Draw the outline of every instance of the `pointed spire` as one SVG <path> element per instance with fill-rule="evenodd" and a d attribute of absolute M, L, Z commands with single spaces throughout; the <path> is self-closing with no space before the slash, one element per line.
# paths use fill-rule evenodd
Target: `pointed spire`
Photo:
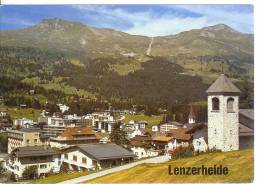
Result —
<path fill-rule="evenodd" d="M 190 112 L 188 117 L 189 123 L 195 123 L 195 115 L 193 111 L 192 104 L 190 107 Z"/>
<path fill-rule="evenodd" d="M 221 64 L 221 74 L 224 74 L 224 61 L 222 59 Z"/>
<path fill-rule="evenodd" d="M 228 78 L 223 74 L 221 74 L 215 82 L 208 88 L 206 92 L 209 93 L 222 93 L 220 94 L 225 93 L 240 93 L 240 90 L 233 84 L 229 78 Z"/>

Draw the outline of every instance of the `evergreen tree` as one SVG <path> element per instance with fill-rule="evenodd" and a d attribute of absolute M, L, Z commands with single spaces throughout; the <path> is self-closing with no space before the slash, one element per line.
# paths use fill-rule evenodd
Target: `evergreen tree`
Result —
<path fill-rule="evenodd" d="M 129 140 L 127 139 L 127 135 L 125 131 L 120 128 L 121 124 L 122 124 L 121 122 L 117 122 L 114 126 L 110 135 L 110 140 L 114 143 L 121 146 L 126 147 L 129 145 Z"/>

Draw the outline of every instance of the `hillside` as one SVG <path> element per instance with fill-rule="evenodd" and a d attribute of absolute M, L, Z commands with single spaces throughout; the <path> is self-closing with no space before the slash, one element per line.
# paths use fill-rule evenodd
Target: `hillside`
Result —
<path fill-rule="evenodd" d="M 253 163 L 254 157 L 254 151 L 251 149 L 248 150 L 234 151 L 223 153 L 212 153 L 199 155 L 194 157 L 176 160 L 161 164 L 143 164 L 127 170 L 122 171 L 119 173 L 115 173 L 86 182 L 88 183 L 194 183 L 208 183 L 213 182 L 215 183 L 220 182 L 229 183 L 252 182 L 254 177 L 254 167 Z M 192 175 L 188 176 L 182 175 L 168 175 L 168 165 L 172 165 L 172 167 L 200 167 L 201 165 L 208 166 L 221 165 L 228 167 L 229 171 L 230 171 L 228 175 L 217 176 L 201 175 Z"/>
<path fill-rule="evenodd" d="M 38 24 L 24 29 L 11 31 L 1 31 L 1 46 L 14 46 L 33 47 L 57 50 L 70 53 L 77 57 L 80 54 L 87 57 L 96 57 L 102 55 L 112 56 L 114 55 L 133 56 L 137 55 L 138 56 L 146 54 L 147 49 L 150 42 L 151 38 L 145 36 L 133 35 L 110 29 L 95 28 L 76 22 L 72 22 L 59 19 L 46 19 Z M 176 56 L 186 54 L 196 56 L 216 55 L 221 56 L 230 56 L 242 58 L 238 56 L 249 57 L 253 57 L 253 35 L 240 33 L 226 25 L 221 24 L 200 29 L 192 30 L 169 36 L 154 37 L 151 51 L 151 55 L 156 56 Z"/>
<path fill-rule="evenodd" d="M 1 40 L 0 45 L 0 76 L 13 78 L 32 87 L 40 87 L 60 91 L 66 95 L 76 95 L 87 98 L 101 97 L 107 100 L 125 100 L 140 104 L 166 106 L 173 103 L 187 103 L 193 101 L 204 101 L 206 96 L 205 90 L 216 78 L 220 72 L 222 60 L 224 63 L 224 72 L 238 84 L 247 79 L 250 84 L 250 98 L 254 96 L 252 92 L 253 72 L 253 35 L 240 33 L 226 25 L 217 25 L 200 29 L 187 31 L 174 35 L 157 37 L 151 38 L 137 35 L 133 35 L 110 29 L 94 28 L 80 23 L 57 19 L 46 19 L 38 24 L 20 30 L 0 31 Z M 1 96 L 13 94 L 14 90 L 2 92 Z M 151 47 L 150 55 L 146 55 L 149 43 Z"/>
<path fill-rule="evenodd" d="M 1 31 L 1 46 L 10 46 L 33 47 L 50 50 L 54 50 L 66 53 L 72 57 L 81 58 L 85 59 L 91 57 L 91 58 L 103 55 L 108 56 L 117 56 L 131 52 L 141 54 L 145 52 L 145 48 L 149 45 L 149 37 L 131 35 L 121 32 L 109 29 L 103 29 L 93 28 L 83 24 L 76 22 L 72 22 L 59 19 L 47 19 L 49 20 L 44 20 L 37 25 L 31 26 L 27 28 L 19 30 L 9 31 Z"/>

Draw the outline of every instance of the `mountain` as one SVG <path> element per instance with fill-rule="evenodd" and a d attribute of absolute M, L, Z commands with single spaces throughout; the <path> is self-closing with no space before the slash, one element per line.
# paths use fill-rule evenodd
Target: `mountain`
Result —
<path fill-rule="evenodd" d="M 22 29 L 9 31 L 0 31 L 0 76 L 12 78 L 21 82 L 29 85 L 62 91 L 65 95 L 98 96 L 107 99 L 125 99 L 138 104 L 163 105 L 177 102 L 184 103 L 205 100 L 205 90 L 220 72 L 222 60 L 224 62 L 224 72 L 239 83 L 247 78 L 251 83 L 253 78 L 254 35 L 241 33 L 223 24 L 182 32 L 175 35 L 152 37 L 133 35 L 110 29 L 95 28 L 76 22 L 67 21 L 59 19 L 48 19 L 40 22 L 39 24 Z M 5 87 L 2 92 L 9 96 L 15 93 L 11 98 L 19 93 L 18 87 L 8 91 Z M 245 95 L 245 99 L 253 97 L 252 82 L 248 88 L 250 95 Z"/>
<path fill-rule="evenodd" d="M 141 54 L 145 52 L 145 49 L 149 43 L 149 38 L 142 36 L 135 36 L 131 35 L 121 32 L 109 29 L 102 29 L 94 28 L 75 22 L 66 21 L 59 19 L 51 19 L 47 20 L 44 20 L 37 25 L 29 27 L 24 29 L 11 31 L 1 31 L 1 46 L 12 46 L 31 47 L 35 47 L 45 49 L 52 49 L 68 53 L 74 56 L 78 56 L 80 53 L 84 57 L 94 57 L 98 56 L 103 55 L 109 56 L 118 55 L 122 52 L 135 52 Z"/>
<path fill-rule="evenodd" d="M 53 49 L 65 52 L 77 56 L 80 54 L 87 57 L 92 57 L 122 55 L 138 56 L 145 55 L 151 40 L 151 38 L 144 36 L 132 35 L 110 29 L 106 29 L 94 28 L 80 23 L 67 21 L 59 19 L 49 19 L 43 21 L 36 25 L 23 29 L 11 31 L 1 31 L 1 46 L 10 46 L 33 47 L 48 49 Z M 156 56 L 176 56 L 182 54 L 189 54 L 194 56 L 215 55 L 251 57 L 253 56 L 253 35 L 249 34 L 244 34 L 237 31 L 224 24 L 217 25 L 183 32 L 175 35 L 167 36 L 154 37 L 151 49 L 151 55 Z"/>
<path fill-rule="evenodd" d="M 236 56 L 246 56 L 250 57 L 253 56 L 253 35 L 240 33 L 241 32 L 236 31 L 228 26 L 223 24 L 217 25 L 183 32 L 176 35 L 170 36 L 156 37 L 154 41 L 152 55 L 170 55 L 175 56 L 181 54 L 189 54 L 195 56 L 211 55 Z"/>

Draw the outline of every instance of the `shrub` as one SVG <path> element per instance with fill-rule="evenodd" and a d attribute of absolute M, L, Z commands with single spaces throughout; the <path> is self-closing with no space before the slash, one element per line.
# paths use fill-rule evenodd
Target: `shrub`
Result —
<path fill-rule="evenodd" d="M 194 156 L 194 147 L 192 145 L 188 145 L 190 146 L 184 147 L 181 146 L 175 149 L 171 156 L 172 159 L 176 159 L 189 157 Z"/>
<path fill-rule="evenodd" d="M 22 175 L 24 179 L 34 179 L 38 177 L 38 167 L 36 166 L 30 166 L 26 167 Z"/>

